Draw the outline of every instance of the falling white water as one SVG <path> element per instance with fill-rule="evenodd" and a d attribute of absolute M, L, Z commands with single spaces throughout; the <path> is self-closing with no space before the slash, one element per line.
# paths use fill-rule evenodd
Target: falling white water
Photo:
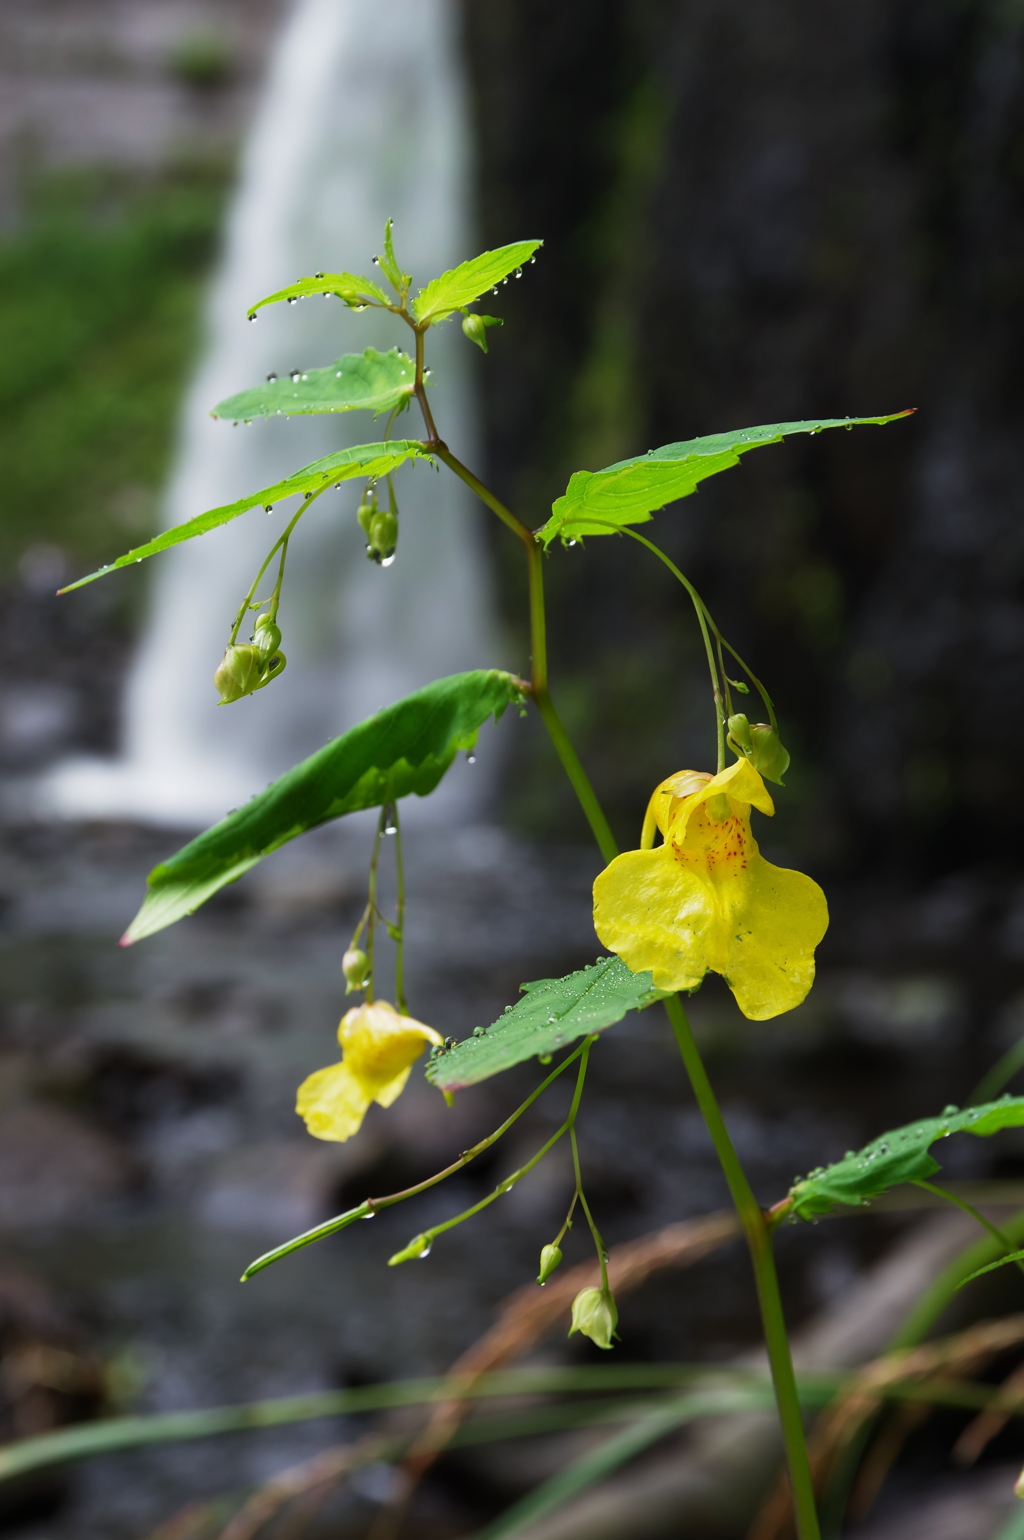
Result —
<path fill-rule="evenodd" d="M 272 59 L 265 95 L 249 140 L 208 309 L 206 353 L 185 402 L 177 465 L 167 496 L 166 522 L 173 525 L 274 481 L 344 444 L 378 440 L 385 421 L 360 413 L 310 419 L 274 419 L 236 428 L 208 416 L 216 402 L 275 373 L 327 364 L 342 352 L 411 343 L 407 327 L 379 311 L 350 312 L 333 296 L 268 308 L 254 325 L 246 321 L 246 306 L 304 274 L 327 269 L 371 273 L 387 216 L 394 217 L 397 257 L 418 283 L 473 254 L 467 226 L 467 127 L 451 0 L 300 0 Z M 395 475 L 402 528 L 396 562 L 386 571 L 367 562 L 355 514 L 361 483 L 348 483 L 315 502 L 292 538 L 279 617 L 288 667 L 283 677 L 254 696 L 221 709 L 211 680 L 239 603 L 295 504 L 278 505 L 269 517 L 258 507 L 228 526 L 152 560 L 151 612 L 127 689 L 122 758 L 68 762 L 50 777 L 43 794 L 48 811 L 69 816 L 118 816 L 167 823 L 202 823 L 221 816 L 344 728 L 438 675 L 494 664 L 479 514 L 455 478 L 419 463 Z M 476 457 L 469 375 L 476 361 L 455 320 L 429 334 L 435 416 L 443 436 L 471 463 Z M 397 423 L 395 436 L 421 434 L 418 412 Z"/>

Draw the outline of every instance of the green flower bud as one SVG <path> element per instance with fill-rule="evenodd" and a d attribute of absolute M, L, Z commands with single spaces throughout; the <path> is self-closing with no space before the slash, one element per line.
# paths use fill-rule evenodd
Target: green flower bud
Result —
<path fill-rule="evenodd" d="M 264 613 L 257 618 L 254 629 L 254 643 L 262 655 L 267 658 L 277 652 L 280 647 L 282 636 L 280 629 L 272 618 Z"/>
<path fill-rule="evenodd" d="M 776 730 L 768 724 L 761 723 L 750 725 L 751 750 L 748 756 L 753 766 L 764 778 L 781 785 L 785 774 L 790 764 L 790 755 L 782 743 Z"/>
<path fill-rule="evenodd" d="M 261 689 L 282 673 L 286 666 L 286 655 L 279 650 L 268 658 L 261 651 L 259 654 L 263 671 L 262 676 L 256 688 Z"/>
<path fill-rule="evenodd" d="M 746 715 L 739 713 L 728 717 L 727 724 L 728 742 L 735 751 L 749 757 L 751 749 L 750 724 Z"/>
<path fill-rule="evenodd" d="M 376 492 L 371 488 L 367 488 L 357 511 L 357 518 L 368 540 L 370 536 L 370 527 L 374 516 L 378 510 Z"/>
<path fill-rule="evenodd" d="M 488 327 L 504 325 L 501 319 L 474 313 L 467 313 L 462 322 L 462 329 L 465 336 L 485 353 L 489 352 L 486 336 Z"/>
<path fill-rule="evenodd" d="M 539 1274 L 537 1280 L 538 1284 L 543 1285 L 556 1268 L 561 1264 L 563 1254 L 560 1247 L 556 1244 L 548 1244 L 543 1247 L 540 1256 Z"/>
<path fill-rule="evenodd" d="M 389 509 L 378 509 L 371 522 L 369 534 L 370 557 L 375 560 L 385 560 L 393 556 L 398 539 L 398 522 L 396 517 Z"/>
<path fill-rule="evenodd" d="M 393 1266 L 398 1265 L 412 1259 L 425 1259 L 430 1253 L 432 1242 L 429 1236 L 425 1234 L 420 1234 L 413 1238 L 405 1248 L 392 1256 L 389 1260 L 387 1266 Z"/>
<path fill-rule="evenodd" d="M 617 1308 L 610 1290 L 596 1287 L 582 1289 L 573 1302 L 570 1336 L 577 1331 L 591 1339 L 600 1348 L 610 1350 L 618 1320 Z"/>
<path fill-rule="evenodd" d="M 221 697 L 221 704 L 232 703 L 253 692 L 260 684 L 264 662 L 257 647 L 252 645 L 228 645 L 214 675 L 214 684 Z"/>
<path fill-rule="evenodd" d="M 370 965 L 368 956 L 361 948 L 353 947 L 345 952 L 342 962 L 342 970 L 347 983 L 346 994 L 363 988 L 369 973 Z"/>

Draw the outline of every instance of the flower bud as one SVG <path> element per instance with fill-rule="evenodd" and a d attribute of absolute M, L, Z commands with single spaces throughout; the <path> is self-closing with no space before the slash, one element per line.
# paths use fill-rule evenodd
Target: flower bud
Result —
<path fill-rule="evenodd" d="M 539 1274 L 537 1280 L 538 1284 L 543 1285 L 556 1268 L 561 1264 L 563 1254 L 560 1247 L 556 1244 L 547 1244 L 542 1249 L 540 1256 Z"/>
<path fill-rule="evenodd" d="M 398 536 L 398 522 L 394 513 L 387 509 L 379 509 L 372 518 L 369 531 L 369 544 L 371 557 L 375 560 L 386 559 L 394 554 Z"/>
<path fill-rule="evenodd" d="M 466 313 L 462 322 L 462 329 L 465 336 L 485 353 L 489 352 L 486 336 L 488 327 L 503 324 L 501 319 L 474 313 Z"/>
<path fill-rule="evenodd" d="M 387 1266 L 395 1266 L 412 1259 L 424 1259 L 429 1255 L 432 1244 L 431 1238 L 426 1234 L 419 1234 L 411 1240 L 406 1247 L 389 1258 Z"/>
<path fill-rule="evenodd" d="M 262 676 L 256 688 L 263 688 L 282 673 L 286 666 L 286 655 L 279 650 L 268 658 L 261 651 L 260 656 L 262 671 Z"/>
<path fill-rule="evenodd" d="M 776 730 L 768 724 L 750 724 L 751 751 L 748 756 L 753 766 L 765 778 L 778 784 L 783 784 L 783 777 L 790 764 L 790 755 L 783 745 Z"/>
<path fill-rule="evenodd" d="M 728 717 L 727 722 L 727 729 L 729 745 L 737 752 L 749 757 L 751 749 L 750 725 L 746 715 L 739 713 Z"/>
<path fill-rule="evenodd" d="M 369 541 L 370 535 L 370 527 L 372 520 L 378 509 L 376 493 L 372 488 L 367 488 L 363 498 L 357 510 L 357 519 Z"/>
<path fill-rule="evenodd" d="M 252 645 L 228 645 L 214 675 L 214 684 L 221 697 L 221 704 L 232 703 L 251 693 L 260 685 L 264 662 L 257 647 Z"/>
<path fill-rule="evenodd" d="M 617 1308 L 610 1289 L 596 1287 L 582 1289 L 573 1302 L 570 1336 L 577 1331 L 591 1339 L 599 1348 L 610 1349 L 618 1320 Z"/>
<path fill-rule="evenodd" d="M 364 988 L 370 966 L 369 959 L 365 951 L 357 947 L 351 947 L 344 955 L 342 962 L 342 970 L 347 983 L 346 994 Z"/>
<path fill-rule="evenodd" d="M 254 643 L 265 658 L 269 657 L 279 650 L 282 638 L 280 629 L 270 615 L 264 614 L 257 618 L 254 629 Z"/>

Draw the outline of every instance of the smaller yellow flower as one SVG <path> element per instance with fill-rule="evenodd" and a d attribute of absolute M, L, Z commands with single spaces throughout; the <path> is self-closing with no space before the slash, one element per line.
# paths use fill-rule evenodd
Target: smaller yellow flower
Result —
<path fill-rule="evenodd" d="M 743 1014 L 754 1020 L 768 1019 L 796 1007 L 808 993 L 814 978 L 814 951 L 828 927 L 827 903 L 820 887 L 806 875 L 769 864 L 760 854 L 750 828 L 750 807 L 772 816 L 775 809 L 760 775 L 745 758 L 717 775 L 683 770 L 660 784 L 650 800 L 639 850 L 616 857 L 594 883 L 594 924 L 599 940 L 634 972 L 652 971 L 654 987 L 668 991 L 696 989 L 708 969 L 723 974 Z M 652 849 L 658 829 L 665 843 Z"/>
<path fill-rule="evenodd" d="M 432 1028 L 398 1012 L 386 1001 L 374 1001 L 349 1010 L 339 1024 L 338 1035 L 344 1061 L 312 1073 L 298 1089 L 296 1109 L 313 1137 L 342 1143 L 356 1133 L 372 1100 L 388 1108 L 405 1088 L 412 1064 L 428 1042 L 441 1047 L 444 1038 Z"/>

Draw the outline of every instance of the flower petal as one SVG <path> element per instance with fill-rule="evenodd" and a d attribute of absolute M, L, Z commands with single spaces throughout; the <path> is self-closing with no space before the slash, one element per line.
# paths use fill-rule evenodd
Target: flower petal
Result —
<path fill-rule="evenodd" d="M 815 974 L 814 951 L 828 927 L 827 901 L 821 887 L 805 874 L 776 867 L 757 856 L 750 864 L 745 905 L 733 909 L 731 931 L 727 944 L 727 955 L 721 969 L 744 1015 L 753 1020 L 770 1019 L 799 1005 L 810 990 Z"/>
<path fill-rule="evenodd" d="M 357 1132 L 372 1098 L 343 1062 L 314 1072 L 299 1086 L 295 1110 L 304 1118 L 309 1134 L 320 1139 L 343 1142 Z"/>
<path fill-rule="evenodd" d="M 397 1098 L 405 1088 L 411 1072 L 411 1067 L 404 1070 L 393 1080 L 378 1090 L 373 1099 L 383 1107 L 389 1107 Z"/>
<path fill-rule="evenodd" d="M 652 971 L 654 987 L 665 990 L 693 989 L 700 983 L 708 967 L 703 941 L 715 911 L 714 897 L 707 886 L 692 872 L 679 865 L 670 847 L 662 846 L 655 850 L 627 852 L 615 858 L 594 882 L 594 923 L 599 940 L 634 972 Z"/>

